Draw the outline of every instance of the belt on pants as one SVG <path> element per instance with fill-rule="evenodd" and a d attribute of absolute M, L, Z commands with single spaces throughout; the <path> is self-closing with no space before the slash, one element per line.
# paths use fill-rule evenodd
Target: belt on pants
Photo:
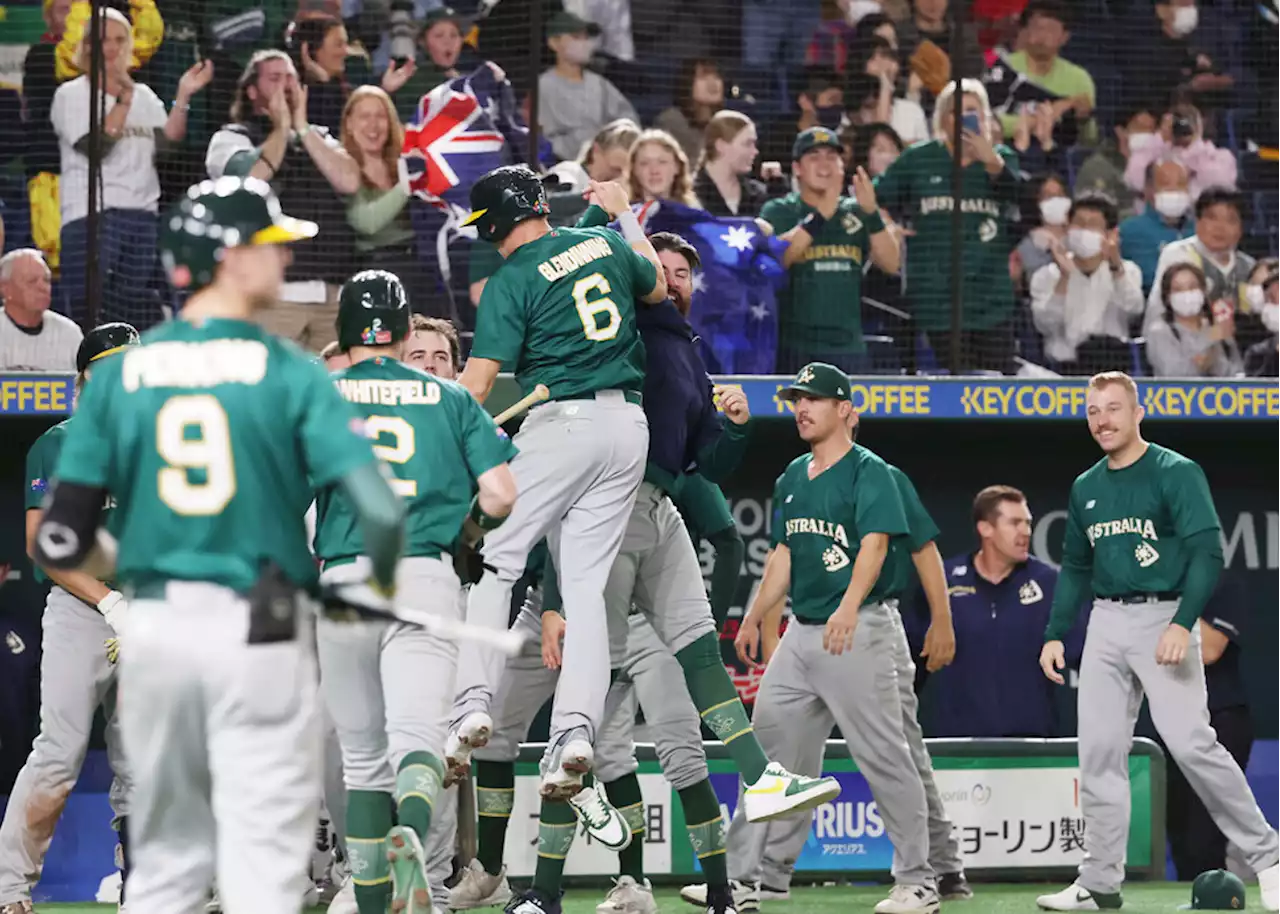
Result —
<path fill-rule="evenodd" d="M 565 402 L 591 400 L 608 400 L 620 397 L 632 405 L 642 406 L 642 396 L 639 391 L 627 390 L 608 389 L 589 393 L 571 395 L 550 398 L 552 402 Z"/>
<path fill-rule="evenodd" d="M 1131 593 L 1113 596 L 1099 595 L 1098 599 L 1131 605 L 1138 604 L 1178 601 L 1182 595 L 1177 592 L 1154 592 L 1150 593 Z"/>

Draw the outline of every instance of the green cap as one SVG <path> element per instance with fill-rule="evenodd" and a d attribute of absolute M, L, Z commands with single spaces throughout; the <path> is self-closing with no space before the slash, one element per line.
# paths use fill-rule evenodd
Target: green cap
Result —
<path fill-rule="evenodd" d="M 552 15 L 547 26 L 547 34 L 548 38 L 566 34 L 585 33 L 591 37 L 598 37 L 601 33 L 601 27 L 597 24 L 584 19 L 569 11 L 561 10 Z"/>
<path fill-rule="evenodd" d="M 1230 872 L 1220 869 L 1202 872 L 1193 882 L 1191 903 L 1180 906 L 1179 910 L 1214 910 L 1243 911 L 1246 907 L 1246 892 L 1242 880 Z"/>
<path fill-rule="evenodd" d="M 825 127 L 817 126 L 805 130 L 798 134 L 793 144 L 792 160 L 798 160 L 805 154 L 817 148 L 827 146 L 843 153 L 843 147 L 835 131 Z"/>
<path fill-rule="evenodd" d="M 453 22 L 461 32 L 465 29 L 465 19 L 450 7 L 445 6 L 432 9 L 426 15 L 422 23 L 422 33 L 427 32 L 437 24 L 446 21 Z"/>
<path fill-rule="evenodd" d="M 792 383 L 781 392 L 784 399 L 794 399 L 798 395 L 851 401 L 851 387 L 849 378 L 841 369 L 827 363 L 812 362 L 802 368 Z"/>

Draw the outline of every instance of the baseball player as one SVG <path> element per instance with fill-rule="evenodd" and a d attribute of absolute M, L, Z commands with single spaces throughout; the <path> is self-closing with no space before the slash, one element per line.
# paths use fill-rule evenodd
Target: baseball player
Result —
<path fill-rule="evenodd" d="M 885 605 L 897 585 L 894 564 L 903 559 L 890 542 L 910 531 L 900 496 L 889 466 L 869 451 L 854 446 L 846 430 L 852 414 L 849 379 L 840 369 L 825 363 L 809 363 L 783 393 L 795 402 L 796 425 L 811 452 L 794 460 L 778 479 L 772 503 L 780 508 L 772 533 L 776 542 L 755 599 L 761 613 L 791 595 L 793 620 L 766 669 L 755 704 L 754 721 L 763 743 L 795 765 L 804 760 L 805 746 L 821 745 L 837 723 L 879 807 L 895 849 L 895 888 L 875 909 L 880 914 L 938 911 L 935 874 L 930 864 L 925 790 L 908 746 L 897 684 L 899 643 L 906 641 L 899 616 Z"/>
<path fill-rule="evenodd" d="M 1133 379 L 1121 372 L 1105 372 L 1091 378 L 1086 401 L 1089 431 L 1106 456 L 1075 479 L 1070 492 L 1062 564 L 1040 661 L 1046 676 L 1060 685 L 1065 661 L 1064 639 L 1087 593 L 1094 596 L 1079 677 L 1080 800 L 1085 823 L 1085 855 L 1075 882 L 1063 891 L 1038 897 L 1039 908 L 1057 911 L 1090 911 L 1120 908 L 1130 813 L 1128 755 L 1136 719 L 1144 694 L 1163 742 L 1223 834 L 1237 847 L 1258 878 L 1264 909 L 1280 910 L 1280 843 L 1255 802 L 1242 771 L 1210 727 L 1198 622 L 1223 566 L 1219 521 L 1203 469 L 1183 455 L 1144 440 L 1139 427 L 1144 414 Z"/>
<path fill-rule="evenodd" d="M 169 914 L 199 910 L 216 873 L 225 914 L 295 914 L 310 882 L 309 860 L 320 790 L 315 671 L 299 595 L 318 583 L 302 520 L 314 490 L 337 482 L 355 507 L 377 587 L 391 591 L 402 534 L 403 507 L 384 477 L 354 414 L 317 363 L 252 322 L 276 298 L 289 256 L 283 244 L 315 235 L 317 226 L 284 215 L 266 183 L 254 179 L 225 178 L 194 186 L 162 222 L 161 254 L 174 286 L 195 289 L 177 320 L 158 326 L 139 345 L 95 371 L 65 439 L 53 488 L 36 539 L 36 560 L 58 570 L 111 564 L 132 598 L 122 639 L 120 729 L 135 781 L 129 826 L 133 865 L 126 890 L 132 914 Z M 118 555 L 97 529 L 107 492 L 117 499 Z"/>
<path fill-rule="evenodd" d="M 613 213 L 622 215 L 626 241 L 610 228 L 552 229 L 547 221 L 549 207 L 541 180 L 526 166 L 506 166 L 485 175 L 471 189 L 472 216 L 480 237 L 496 244 L 505 261 L 484 286 L 472 350 L 460 381 L 483 403 L 501 367 L 511 367 L 524 391 L 545 384 L 552 402 L 532 409 L 515 439 L 520 452 L 511 465 L 521 493 L 510 522 L 486 538 L 482 557 L 490 568 L 469 594 L 468 621 L 505 628 L 513 584 L 523 572 L 532 547 L 546 536 L 559 571 L 567 611 L 575 620 L 565 647 L 567 675 L 557 690 L 542 784 L 543 795 L 567 800 L 582 791 L 582 776 L 592 767 L 592 745 L 601 724 L 609 681 L 608 630 L 604 598 L 606 579 L 617 555 L 643 472 L 649 435 L 640 393 L 644 377 L 644 354 L 635 320 L 636 300 L 656 304 L 667 292 L 656 254 L 629 209 L 626 192 L 617 184 L 592 184 L 592 194 Z M 463 715 L 456 719 L 448 754 L 455 771 L 469 766 L 469 749 L 484 743 L 493 725 L 486 711 L 502 665 L 496 651 L 465 651 L 458 682 Z"/>
<path fill-rule="evenodd" d="M 108 723 L 106 734 L 108 757 L 114 775 L 110 798 L 120 839 L 120 863 L 123 874 L 128 876 L 128 836 L 126 828 L 130 782 L 120 743 L 119 721 L 115 713 L 117 637 L 127 611 L 127 601 L 112 585 L 80 572 L 45 569 L 36 564 L 35 575 L 52 583 L 42 620 L 41 695 L 41 726 L 29 757 L 13 785 L 0 829 L 0 914 L 31 914 L 31 891 L 38 882 L 55 827 L 84 762 L 96 708 L 103 705 Z M 32 446 L 27 456 L 26 535 L 28 554 L 33 553 L 36 534 L 43 516 L 42 501 L 53 477 L 59 454 L 74 416 L 47 429 Z M 76 398 L 89 376 L 109 358 L 138 343 L 138 332 L 126 323 L 109 323 L 89 331 L 76 351 Z M 104 523 L 111 523 L 110 504 L 104 511 Z"/>
<path fill-rule="evenodd" d="M 376 453 L 392 469 L 392 487 L 406 500 L 408 533 L 395 579 L 405 604 L 460 621 L 465 616 L 465 600 L 451 554 L 463 526 L 480 534 L 502 524 L 516 500 L 515 481 L 508 464 L 516 449 L 465 388 L 399 362 L 411 329 L 408 300 L 399 278 L 384 270 L 358 272 L 341 289 L 337 322 L 338 340 L 353 366 L 333 375 L 339 391 L 359 411 Z M 428 914 L 432 909 L 423 848 L 444 773 L 444 745 L 457 662 L 457 645 L 416 626 L 390 622 L 348 623 L 320 619 L 317 632 L 322 693 L 338 732 L 348 793 L 347 840 L 359 914 L 383 914 L 389 905 L 396 914 Z M 368 565 L 353 509 L 343 492 L 328 488 L 317 496 L 316 556 L 323 561 L 322 583 L 367 579 Z"/>

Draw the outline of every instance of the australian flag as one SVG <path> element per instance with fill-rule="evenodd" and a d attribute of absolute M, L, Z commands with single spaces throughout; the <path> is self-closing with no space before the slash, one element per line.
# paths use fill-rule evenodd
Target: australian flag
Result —
<path fill-rule="evenodd" d="M 695 246 L 702 261 L 701 273 L 696 275 L 689 319 L 700 340 L 702 355 L 711 374 L 773 374 L 775 366 L 778 331 L 777 294 L 787 275 L 780 258 L 789 243 L 765 234 L 752 218 L 713 216 L 705 211 L 668 200 L 649 202 L 637 213 L 646 233 L 675 232 Z"/>

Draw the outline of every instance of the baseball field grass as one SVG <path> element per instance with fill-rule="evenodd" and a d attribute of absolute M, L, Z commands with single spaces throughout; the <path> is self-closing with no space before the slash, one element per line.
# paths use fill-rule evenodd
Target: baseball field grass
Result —
<path fill-rule="evenodd" d="M 881 886 L 828 886 L 797 888 L 788 901 L 766 901 L 762 907 L 763 914 L 852 914 L 871 911 L 875 903 L 885 897 L 885 888 Z M 1026 884 L 976 884 L 974 898 L 968 901 L 944 903 L 943 910 L 956 914 L 1034 914 L 1036 895 L 1062 888 L 1063 884 L 1046 885 Z M 1132 883 L 1125 888 L 1123 910 L 1129 914 L 1154 914 L 1175 911 L 1190 900 L 1190 885 L 1179 883 Z M 565 896 L 563 914 L 595 914 L 597 904 L 603 899 L 603 891 L 576 888 Z M 60 914 L 114 914 L 114 905 L 42 904 L 36 907 L 37 914 L 54 911 Z M 657 891 L 660 914 L 696 914 L 699 910 L 679 900 L 677 889 L 662 888 Z M 1263 911 L 1255 884 L 1248 887 L 1248 911 Z M 308 914 L 322 914 L 324 908 L 312 908 Z M 499 912 L 498 907 L 484 910 Z"/>

